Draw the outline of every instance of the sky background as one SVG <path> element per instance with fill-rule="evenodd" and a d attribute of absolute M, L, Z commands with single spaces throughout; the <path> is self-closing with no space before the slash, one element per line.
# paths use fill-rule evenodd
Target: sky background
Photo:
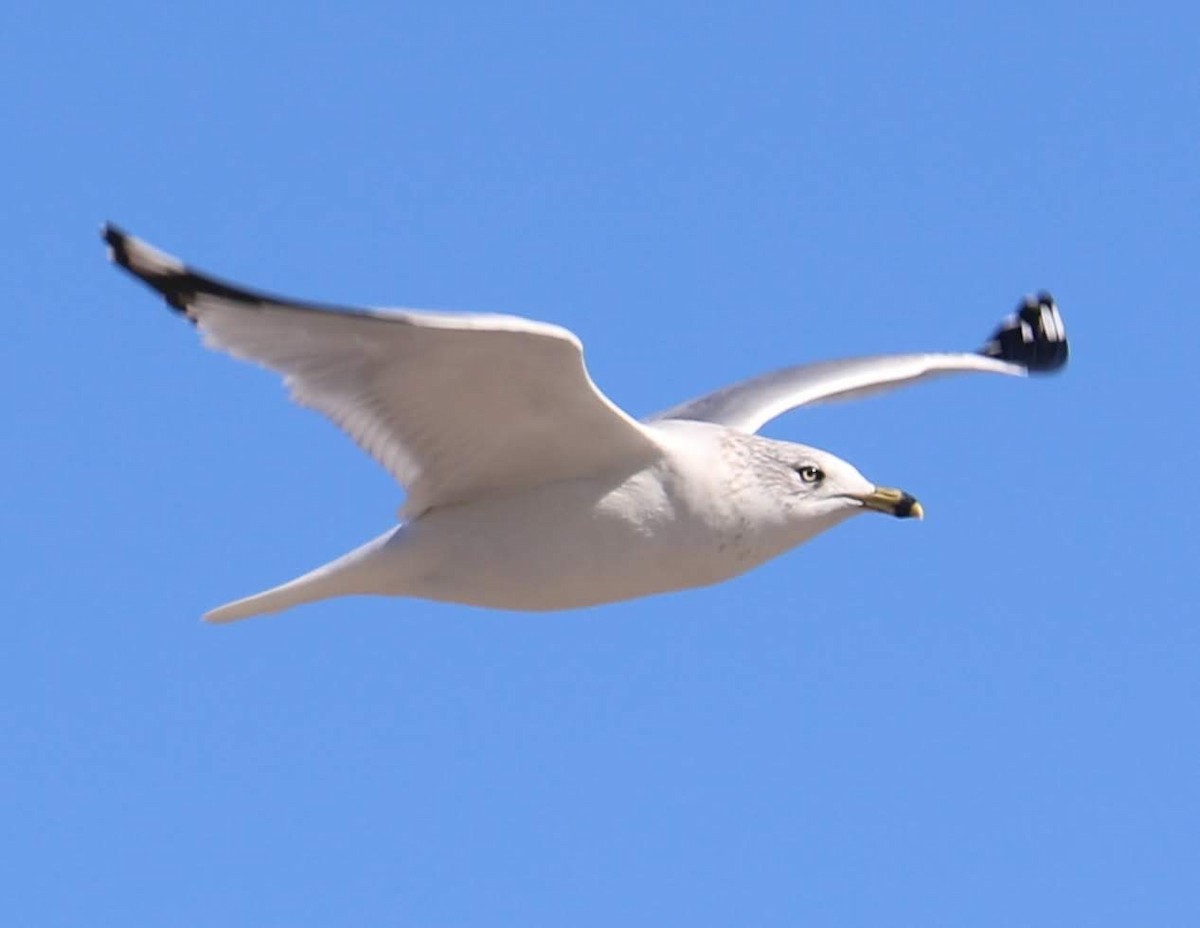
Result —
<path fill-rule="evenodd" d="M 129 3 L 47 3 L 6 10 L 0 41 L 5 170 L 0 268 L 4 514 L 0 649 L 0 915 L 6 925 L 320 926 L 324 925 L 1189 926 L 1200 919 L 1200 620 L 1196 606 L 1200 189 L 1200 14 L 1193 5 L 1140 3 L 1125 12 L 1061 3 L 879 5 L 847 12 L 828 4 Z M 770 424 L 768 434 L 824 447 L 924 502 L 925 523 L 865 517 L 726 585 L 566 614 L 526 616 L 405 600 L 341 599 L 226 628 L 201 625 L 203 610 L 291 577 L 385 529 L 402 495 L 387 476 L 321 417 L 288 404 L 275 377 L 201 349 L 192 331 L 106 262 L 97 227 L 106 219 L 231 279 L 316 300 L 517 313 L 566 325 L 582 337 L 593 377 L 617 403 L 640 415 L 769 368 L 837 355 L 976 346 L 1025 292 L 1048 287 L 1059 299 L 1074 350 L 1068 371 L 1052 379 L 959 378 L 857 404 L 798 412 Z"/>

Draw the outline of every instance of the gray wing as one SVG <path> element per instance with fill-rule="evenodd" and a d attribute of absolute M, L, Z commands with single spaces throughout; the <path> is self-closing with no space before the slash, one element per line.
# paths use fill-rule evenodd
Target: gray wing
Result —
<path fill-rule="evenodd" d="M 374 310 L 346 310 L 284 299 L 249 290 L 207 276 L 109 225 L 103 232 L 115 262 L 153 288 L 198 327 L 208 345 L 282 373 L 295 401 L 326 414 L 408 489 L 403 515 L 414 516 L 430 508 L 601 471 L 638 467 L 662 453 L 649 432 L 608 400 L 588 377 L 578 338 L 559 327 L 510 316 Z"/>
<path fill-rule="evenodd" d="M 975 372 L 1023 376 L 1029 373 L 1047 373 L 1060 369 L 1068 359 L 1068 345 L 1062 320 L 1052 297 L 1046 292 L 1025 299 L 1017 312 L 1005 319 L 979 353 L 931 353 L 875 356 L 820 362 L 787 368 L 744 381 L 694 399 L 650 417 L 647 421 L 683 419 L 711 422 L 750 433 L 756 432 L 768 421 L 792 409 L 818 403 L 861 398 L 947 374 Z"/>

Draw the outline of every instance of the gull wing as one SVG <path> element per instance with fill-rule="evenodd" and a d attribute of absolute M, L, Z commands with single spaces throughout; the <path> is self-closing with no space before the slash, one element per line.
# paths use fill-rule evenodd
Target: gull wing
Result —
<path fill-rule="evenodd" d="M 511 316 L 391 310 L 353 310 L 295 301 L 253 291 L 202 274 L 109 224 L 102 232 L 114 262 L 154 289 L 199 328 L 207 345 L 281 373 L 295 400 L 328 416 L 391 473 L 408 492 L 402 515 L 413 518 L 428 509 L 574 477 L 637 467 L 660 456 L 660 448 L 647 431 L 598 391 L 585 369 L 580 341 L 567 329 Z"/>
<path fill-rule="evenodd" d="M 1050 373 L 1064 366 L 1068 357 L 1068 345 L 1062 320 L 1052 297 L 1044 292 L 1024 300 L 1018 311 L 1005 319 L 982 349 L 975 353 L 934 353 L 887 355 L 826 361 L 786 368 L 744 381 L 694 399 L 652 416 L 648 421 L 683 419 L 711 422 L 750 433 L 756 432 L 767 422 L 791 409 L 826 402 L 862 398 L 909 384 L 953 373 L 976 372 L 1023 376 L 1030 373 Z"/>

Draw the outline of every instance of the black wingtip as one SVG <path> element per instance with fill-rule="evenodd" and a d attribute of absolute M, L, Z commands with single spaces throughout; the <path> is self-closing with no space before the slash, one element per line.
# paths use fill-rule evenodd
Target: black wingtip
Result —
<path fill-rule="evenodd" d="M 111 260 L 124 267 L 129 267 L 129 259 L 127 249 L 128 235 L 121 228 L 110 222 L 105 222 L 101 228 L 101 237 L 109 247 Z"/>
<path fill-rule="evenodd" d="M 129 234 L 110 221 L 101 226 L 101 237 L 108 246 L 110 259 L 121 268 L 157 292 L 171 308 L 195 322 L 188 307 L 199 297 L 208 296 L 240 304 L 246 307 L 255 307 L 270 303 L 296 308 L 325 310 L 342 308 L 290 299 L 243 287 L 194 270 L 174 256 L 164 252 Z"/>
<path fill-rule="evenodd" d="M 1051 373 L 1065 366 L 1069 356 L 1069 347 L 1064 325 L 1054 299 L 1048 291 L 1040 291 L 1034 296 L 1026 296 L 1016 311 L 1003 321 L 979 353 L 1020 365 L 1032 373 Z"/>
<path fill-rule="evenodd" d="M 114 223 L 106 222 L 101 226 L 101 237 L 108 246 L 110 260 L 160 294 L 172 309 L 186 316 L 186 303 L 194 288 L 189 287 L 190 280 L 194 277 L 178 259 L 159 251 L 130 235 Z"/>

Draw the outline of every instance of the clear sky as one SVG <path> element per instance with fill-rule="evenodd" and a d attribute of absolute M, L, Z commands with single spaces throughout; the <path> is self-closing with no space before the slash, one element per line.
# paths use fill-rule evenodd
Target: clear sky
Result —
<path fill-rule="evenodd" d="M 133 3 L 30 3 L 5 13 L 0 48 L 4 141 L 3 308 L 4 536 L 0 915 L 6 925 L 328 926 L 895 925 L 1184 925 L 1200 920 L 1200 619 L 1196 608 L 1200 241 L 1200 16 L 1193 5 L 963 4 L 885 4 L 843 13 L 837 4 Z M 593 377 L 617 403 L 640 415 L 771 367 L 836 355 L 975 346 L 1024 293 L 1045 287 L 1057 295 L 1074 345 L 1071 367 L 1057 379 L 958 378 L 859 404 L 793 413 L 768 433 L 825 447 L 924 502 L 925 523 L 863 517 L 727 585 L 573 613 L 530 617 L 404 600 L 337 600 L 226 628 L 201 625 L 201 611 L 319 564 L 389 526 L 402 492 L 327 421 L 287 403 L 277 378 L 199 348 L 194 332 L 107 263 L 96 231 L 106 218 L 222 276 L 316 300 L 518 313 L 568 326 L 584 340 Z"/>

